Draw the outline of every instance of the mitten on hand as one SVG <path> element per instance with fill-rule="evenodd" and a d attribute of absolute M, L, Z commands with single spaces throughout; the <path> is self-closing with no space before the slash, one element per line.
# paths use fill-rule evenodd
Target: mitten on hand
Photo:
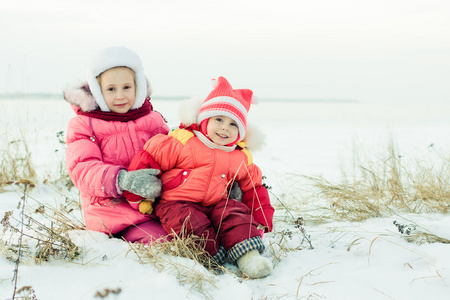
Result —
<path fill-rule="evenodd" d="M 139 211 L 143 214 L 151 214 L 153 211 L 153 206 L 152 206 L 154 199 L 150 200 L 151 199 L 145 199 L 147 200 L 142 200 L 139 204 Z"/>
<path fill-rule="evenodd" d="M 128 171 L 123 170 L 119 172 L 118 179 L 118 185 L 121 190 L 125 190 L 143 197 L 149 199 L 153 199 L 160 196 L 161 190 L 162 185 L 160 179 L 156 177 L 161 171 L 154 169 L 142 169 L 140 170 L 132 171 Z"/>

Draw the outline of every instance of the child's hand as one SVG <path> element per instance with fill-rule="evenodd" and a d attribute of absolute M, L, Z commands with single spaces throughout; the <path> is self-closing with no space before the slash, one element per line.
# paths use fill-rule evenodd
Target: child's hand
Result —
<path fill-rule="evenodd" d="M 120 171 L 118 177 L 118 185 L 121 190 L 126 190 L 132 193 L 143 197 L 144 198 L 153 199 L 160 196 L 162 183 L 159 178 L 154 175 L 159 175 L 160 171 L 155 169 L 140 169 L 142 170 L 130 171 L 128 172 L 124 170 Z"/>
<path fill-rule="evenodd" d="M 147 200 L 142 200 L 139 204 L 139 211 L 143 214 L 151 214 L 153 212 L 153 208 L 152 204 L 154 200 L 155 199 L 145 199 Z"/>

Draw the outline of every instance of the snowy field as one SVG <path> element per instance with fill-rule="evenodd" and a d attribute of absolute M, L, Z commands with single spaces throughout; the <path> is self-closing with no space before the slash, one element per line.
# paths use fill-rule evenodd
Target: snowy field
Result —
<path fill-rule="evenodd" d="M 271 276 L 256 280 L 245 280 L 232 273 L 216 276 L 187 258 L 173 258 L 180 264 L 199 271 L 212 280 L 200 292 L 187 283 L 180 282 L 173 270 L 158 271 L 152 264 L 142 264 L 127 243 L 96 232 L 74 231 L 70 233 L 71 240 L 82 249 L 81 257 L 74 261 L 54 260 L 38 264 L 24 258 L 18 269 L 17 289 L 28 286 L 32 288 L 30 299 L 224 299 L 448 299 L 450 292 L 450 244 L 438 243 L 408 243 L 393 223 L 415 224 L 445 239 L 450 239 L 450 216 L 438 214 L 406 215 L 370 219 L 363 222 L 334 222 L 312 225 L 305 216 L 303 226 L 310 238 L 313 249 L 301 243 L 302 235 L 292 222 L 283 217 L 291 215 L 279 204 L 278 199 L 302 199 L 294 196 L 302 193 L 305 188 L 300 179 L 301 175 L 320 176 L 334 182 L 342 181 L 343 172 L 351 175 L 356 152 L 360 158 L 385 152 L 390 142 L 394 142 L 400 155 L 405 159 L 433 160 L 450 157 L 450 104 L 405 104 L 341 102 L 262 102 L 252 108 L 248 118 L 264 132 L 266 144 L 262 150 L 254 153 L 254 160 L 262 169 L 272 190 L 272 202 L 277 208 L 274 233 L 266 234 L 263 239 L 267 247 L 264 255 L 272 259 L 275 266 Z M 59 141 L 58 132 L 65 132 L 69 119 L 75 115 L 69 105 L 62 99 L 0 99 L 0 141 L 26 139 L 39 182 L 27 199 L 27 209 L 36 209 L 41 202 L 58 207 L 62 192 L 76 198 L 76 188 L 69 191 L 43 181 L 58 178 L 64 155 L 64 146 Z M 15 264 L 7 259 L 5 254 L 0 252 L 0 299 L 11 299 L 14 291 L 14 274 Z M 8 211 L 14 211 L 13 216 L 20 219 L 19 203 L 23 194 L 18 186 L 9 186 L 0 193 L 0 218 Z M 172 128 L 178 125 L 177 109 L 180 101 L 163 101 L 156 98 L 152 101 L 155 109 L 164 115 Z M 288 228 L 293 233 L 286 246 L 293 248 L 302 245 L 302 250 L 285 253 L 277 260 L 268 243 L 279 241 Z M 303 217 L 302 210 L 289 210 L 294 218 Z M 303 209 L 314 212 L 313 204 L 307 205 Z M 11 235 L 6 232 L 0 235 L 5 240 Z M 76 211 L 71 214 L 81 219 L 81 213 Z M 19 226 L 17 221 L 11 220 L 11 224 Z M 227 265 L 230 269 L 236 271 L 235 266 Z"/>

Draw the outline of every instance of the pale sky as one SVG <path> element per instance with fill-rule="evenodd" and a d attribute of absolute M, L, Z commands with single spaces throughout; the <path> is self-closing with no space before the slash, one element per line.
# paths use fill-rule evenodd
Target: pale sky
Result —
<path fill-rule="evenodd" d="M 171 96 L 187 96 L 204 95 L 211 90 L 210 79 L 221 75 L 227 77 L 234 88 L 251 88 L 259 98 L 318 99 L 399 102 L 419 101 L 450 102 L 450 1 L 446 0 L 269 0 L 229 0 L 225 1 L 203 0 L 146 0 L 142 1 L 80 0 L 75 1 L 35 0 L 2 1 L 0 8 L 0 93 L 61 93 L 67 84 L 85 80 L 86 66 L 93 50 L 104 46 L 123 45 L 137 52 L 143 61 L 144 69 L 156 95 Z"/>

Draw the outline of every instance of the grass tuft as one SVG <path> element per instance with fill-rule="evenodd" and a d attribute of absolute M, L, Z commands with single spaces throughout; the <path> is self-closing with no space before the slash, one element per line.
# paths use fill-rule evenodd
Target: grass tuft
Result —
<path fill-rule="evenodd" d="M 35 185 L 37 178 L 36 172 L 34 170 L 31 159 L 31 155 L 25 137 L 19 139 L 11 140 L 5 135 L 2 140 L 2 144 L 0 148 L 0 154 L 2 158 L 0 165 L 0 188 L 15 183 L 29 182 L 31 187 Z"/>
<path fill-rule="evenodd" d="M 201 246 L 204 241 L 199 237 L 191 235 L 180 237 L 175 234 L 171 241 L 164 239 L 149 246 L 136 243 L 129 243 L 131 248 L 137 255 L 141 264 L 152 264 L 159 272 L 167 272 L 175 276 L 181 285 L 188 285 L 193 290 L 200 293 L 207 298 L 211 298 L 207 291 L 210 286 L 216 288 L 216 283 L 217 279 L 214 275 L 231 271 L 213 261 L 208 253 Z M 187 258 L 191 260 L 191 264 L 179 260 L 179 258 Z"/>
<path fill-rule="evenodd" d="M 450 240 L 439 236 L 427 230 L 421 226 L 417 224 L 413 223 L 406 223 L 408 224 L 401 223 L 394 219 L 393 224 L 397 227 L 398 231 L 407 242 L 418 244 L 433 243 L 437 243 L 450 244 Z"/>
<path fill-rule="evenodd" d="M 413 213 L 417 214 L 426 213 L 450 213 L 450 165 L 448 160 L 443 160 L 438 164 L 417 160 L 411 163 L 407 163 L 404 157 L 400 155 L 394 146 L 390 146 L 387 155 L 359 163 L 359 174 L 341 183 L 333 183 L 320 176 L 300 176 L 310 184 L 314 192 L 310 200 L 321 204 L 316 211 L 316 221 L 325 222 L 333 220 L 340 221 L 362 221 L 369 218 L 389 216 L 400 213 Z"/>
<path fill-rule="evenodd" d="M 37 208 L 27 205 L 27 212 L 21 212 L 21 218 L 16 218 L 13 211 L 6 211 L 0 223 L 2 226 L 2 234 L 0 244 L 0 254 L 4 255 L 10 260 L 16 262 L 20 256 L 21 261 L 29 264 L 33 263 L 38 264 L 52 260 L 73 260 L 78 258 L 81 254 L 81 248 L 74 244 L 69 237 L 69 231 L 74 230 L 82 230 L 86 228 L 83 223 L 72 216 L 66 211 L 62 211 L 50 206 L 41 204 Z M 28 189 L 25 196 L 22 200 L 25 207 L 25 201 L 36 200 L 28 196 Z"/>

